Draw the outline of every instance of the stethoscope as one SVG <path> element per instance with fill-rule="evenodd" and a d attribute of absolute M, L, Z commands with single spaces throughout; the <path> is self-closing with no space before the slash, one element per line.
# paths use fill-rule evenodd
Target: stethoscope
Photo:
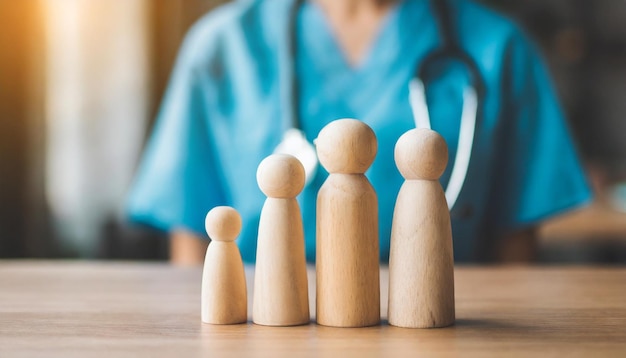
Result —
<path fill-rule="evenodd" d="M 468 68 L 471 79 L 471 85 L 464 89 L 463 96 L 463 104 L 457 150 L 450 177 L 445 193 L 449 209 L 453 208 L 456 203 L 467 176 L 472 151 L 474 146 L 476 131 L 480 117 L 481 105 L 485 90 L 484 81 L 480 73 L 478 65 L 468 53 L 462 49 L 456 38 L 452 18 L 452 12 L 447 0 L 429 0 L 438 20 L 438 25 L 442 40 L 442 45 L 428 54 L 417 68 L 414 77 L 409 83 L 409 101 L 416 128 L 431 128 L 431 122 L 426 97 L 426 89 L 422 79 L 426 78 L 430 68 L 443 61 L 450 60 L 460 61 Z M 291 11 L 288 28 L 288 50 L 290 65 L 290 87 L 288 91 L 290 100 L 289 113 L 291 127 L 284 132 L 283 139 L 275 149 L 274 153 L 285 153 L 293 155 L 301 161 L 305 169 L 307 185 L 312 181 L 319 165 L 314 145 L 308 141 L 302 129 L 299 116 L 299 85 L 296 73 L 295 63 L 297 51 L 296 41 L 297 19 L 298 12 L 305 0 L 296 0 Z"/>

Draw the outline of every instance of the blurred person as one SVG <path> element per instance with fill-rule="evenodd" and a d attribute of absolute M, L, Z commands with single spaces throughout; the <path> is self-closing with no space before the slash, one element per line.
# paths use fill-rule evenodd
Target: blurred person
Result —
<path fill-rule="evenodd" d="M 428 126 L 442 134 L 448 143 L 450 159 L 442 180 L 451 209 L 455 260 L 460 261 L 529 261 L 535 253 L 535 228 L 543 219 L 590 202 L 591 194 L 547 72 L 536 49 L 513 22 L 470 0 L 308 0 L 260 0 L 231 2 L 206 15 L 190 30 L 182 47 L 155 128 L 144 155 L 128 203 L 129 218 L 171 232 L 171 262 L 186 264 L 201 263 L 208 240 L 204 233 L 204 216 L 213 206 L 232 205 L 242 214 L 244 228 L 238 241 L 244 261 L 254 262 L 259 215 L 265 198 L 256 184 L 256 166 L 282 143 L 286 134 L 300 129 L 310 144 L 325 125 L 338 118 L 358 118 L 372 127 L 378 137 L 378 156 L 367 174 L 378 194 L 381 260 L 388 260 L 391 223 L 396 196 L 403 180 L 395 166 L 393 155 L 395 142 L 406 131 L 417 126 Z M 319 167 L 299 198 L 304 219 L 307 260 L 315 260 L 315 206 L 317 191 L 329 174 Z"/>

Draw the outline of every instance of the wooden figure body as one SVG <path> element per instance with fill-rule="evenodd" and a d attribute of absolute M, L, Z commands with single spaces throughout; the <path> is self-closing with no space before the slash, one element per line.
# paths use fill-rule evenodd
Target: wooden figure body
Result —
<path fill-rule="evenodd" d="M 361 327 L 380 324 L 379 253 L 378 212 L 377 196 L 369 181 L 364 174 L 375 158 L 377 149 L 376 138 L 373 131 L 365 124 L 357 120 L 344 119 L 332 122 L 321 131 L 316 142 L 320 163 L 329 171 L 330 175 L 319 191 L 317 201 L 317 230 L 316 247 L 317 299 L 316 314 L 318 323 L 322 325 L 341 327 Z"/>
<path fill-rule="evenodd" d="M 305 178 L 304 166 L 292 155 L 276 154 L 265 159 L 259 166 L 257 173 L 257 179 L 260 189 L 268 196 L 261 213 L 258 235 L 253 304 L 253 322 L 260 325 L 279 326 L 287 326 L 307 324 L 310 320 L 303 224 L 299 205 L 295 198 L 303 190 Z"/>
<path fill-rule="evenodd" d="M 401 173 L 406 180 L 399 192 L 394 212 L 392 227 L 389 268 L 389 289 L 388 318 L 391 325 L 410 328 L 425 328 L 444 327 L 454 324 L 455 318 L 453 255 L 450 216 L 444 192 L 438 180 L 446 168 L 448 154 L 444 139 L 436 132 L 426 129 L 414 129 L 404 134 L 398 141 L 395 148 L 396 163 Z"/>
<path fill-rule="evenodd" d="M 244 267 L 238 247 L 234 241 L 241 231 L 242 224 L 240 215 L 231 207 L 216 207 L 207 214 L 205 224 L 207 232 L 212 241 L 207 248 L 202 277 L 201 312 L 202 321 L 211 324 L 235 324 L 247 322 L 247 294 Z"/>

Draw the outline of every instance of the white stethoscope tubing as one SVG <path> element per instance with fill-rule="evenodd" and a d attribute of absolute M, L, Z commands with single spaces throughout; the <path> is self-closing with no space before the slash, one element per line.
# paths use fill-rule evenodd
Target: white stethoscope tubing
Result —
<path fill-rule="evenodd" d="M 450 210 L 454 207 L 467 176 L 475 134 L 478 105 L 477 91 L 472 87 L 468 87 L 464 90 L 463 97 L 463 104 L 458 144 L 455 158 L 449 182 L 445 192 L 446 199 Z M 426 98 L 424 83 L 418 78 L 413 78 L 409 84 L 409 100 L 415 122 L 416 128 L 425 128 L 432 129 Z"/>
<path fill-rule="evenodd" d="M 291 47 L 291 75 L 292 85 L 288 92 L 291 96 L 291 128 L 285 131 L 282 141 L 274 151 L 276 153 L 284 153 L 293 155 L 301 161 L 305 169 L 306 177 L 305 185 L 309 184 L 314 178 L 318 164 L 318 160 L 315 148 L 307 139 L 298 120 L 298 105 L 297 80 L 295 68 L 296 47 L 295 40 L 295 24 L 298 9 L 302 6 L 303 0 L 297 0 L 294 7 L 287 39 Z M 468 86 L 463 93 L 463 104 L 458 143 L 457 149 L 449 182 L 445 191 L 446 200 L 450 211 L 454 207 L 467 177 L 476 128 L 478 111 L 478 93 L 476 87 Z M 414 119 L 417 128 L 431 128 L 431 122 L 426 99 L 424 83 L 416 75 L 409 83 L 409 101 Z M 448 23 L 448 14 L 446 2 L 442 0 L 433 0 L 433 4 L 442 6 L 435 6 L 443 28 L 442 32 L 445 40 L 443 49 L 455 48 L 450 29 L 444 25 Z M 475 69 L 476 81 L 480 78 L 479 73 Z M 476 68 L 470 60 L 469 64 L 471 70 Z M 467 61 L 466 56 L 461 57 Z M 440 54 L 434 51 L 434 55 Z"/>

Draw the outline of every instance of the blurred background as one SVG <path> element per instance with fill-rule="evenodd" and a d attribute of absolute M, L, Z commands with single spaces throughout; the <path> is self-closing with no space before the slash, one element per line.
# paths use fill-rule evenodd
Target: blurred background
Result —
<path fill-rule="evenodd" d="M 122 205 L 169 76 L 178 49 L 185 32 L 196 19 L 224 0 L 0 0 L 0 258 L 84 258 L 162 260 L 167 258 L 168 244 L 164 234 L 142 227 L 125 224 Z M 515 19 L 543 51 L 597 196 L 596 201 L 588 208 L 551 220 L 541 228 L 539 261 L 549 263 L 626 263 L 626 0 L 589 1 L 585 0 L 483 1 Z"/>

